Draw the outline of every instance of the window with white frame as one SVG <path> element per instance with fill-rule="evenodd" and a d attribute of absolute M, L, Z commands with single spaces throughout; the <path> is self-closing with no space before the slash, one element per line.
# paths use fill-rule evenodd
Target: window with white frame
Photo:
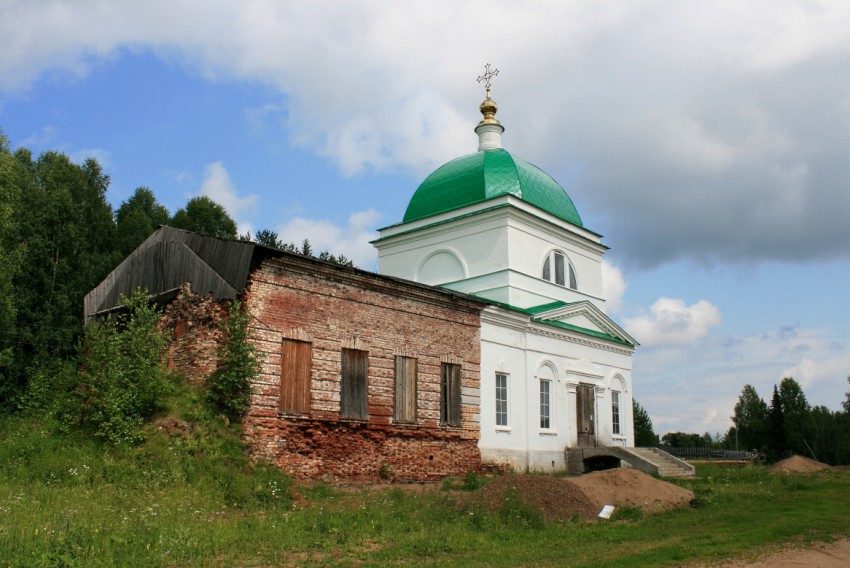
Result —
<path fill-rule="evenodd" d="M 547 380 L 540 380 L 540 429 L 551 429 L 551 406 L 550 402 L 551 390 L 551 381 Z"/>
<path fill-rule="evenodd" d="M 563 251 L 556 250 L 549 253 L 544 262 L 542 274 L 543 279 L 565 287 L 568 285 L 570 289 L 577 289 L 577 283 L 576 274 L 573 266 Z"/>
<path fill-rule="evenodd" d="M 620 411 L 620 392 L 616 391 L 612 391 L 612 430 L 613 434 L 618 435 L 622 434 L 621 428 Z"/>
<path fill-rule="evenodd" d="M 508 374 L 496 373 L 495 395 L 496 409 L 496 426 L 508 426 Z"/>

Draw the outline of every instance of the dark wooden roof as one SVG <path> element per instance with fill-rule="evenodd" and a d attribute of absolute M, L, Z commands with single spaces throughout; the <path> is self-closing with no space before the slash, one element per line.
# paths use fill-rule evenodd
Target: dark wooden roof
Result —
<path fill-rule="evenodd" d="M 254 243 L 215 238 L 165 226 L 161 226 L 120 264 L 96 287 L 84 297 L 84 317 L 86 322 L 96 314 L 108 311 L 118 305 L 122 296 L 129 296 L 136 288 L 142 288 L 152 296 L 159 296 L 177 288 L 185 282 L 191 282 L 193 292 L 200 294 L 212 294 L 217 300 L 234 298 L 244 290 L 254 251 Z"/>
<path fill-rule="evenodd" d="M 355 285 L 401 294 L 414 295 L 422 300 L 448 302 L 457 307 L 479 311 L 490 302 L 463 293 L 327 262 L 255 243 L 211 237 L 165 226 L 161 226 L 123 261 L 96 287 L 84 297 L 84 319 L 86 323 L 93 317 L 111 312 L 119 307 L 122 296 L 129 296 L 138 288 L 146 290 L 152 301 L 166 301 L 172 298 L 182 284 L 189 282 L 194 293 L 204 295 L 211 293 L 216 300 L 236 298 L 244 291 L 251 269 L 268 257 L 287 259 L 287 267 L 292 270 L 302 269 L 329 279 L 341 279 Z"/>

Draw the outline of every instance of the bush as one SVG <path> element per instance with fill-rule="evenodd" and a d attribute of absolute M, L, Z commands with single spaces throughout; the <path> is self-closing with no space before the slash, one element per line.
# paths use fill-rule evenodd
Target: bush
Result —
<path fill-rule="evenodd" d="M 91 427 L 96 435 L 112 444 L 139 443 L 144 437 L 141 427 L 144 421 L 163 408 L 164 402 L 172 388 L 171 381 L 162 363 L 166 345 L 166 335 L 157 327 L 160 317 L 158 310 L 148 304 L 147 295 L 137 290 L 131 297 L 122 299 L 123 311 L 115 318 L 91 324 L 87 327 L 82 347 L 79 381 L 73 392 L 73 414 L 66 417 L 66 421 L 78 421 L 83 427 Z"/>
<path fill-rule="evenodd" d="M 29 378 L 26 390 L 17 400 L 17 410 L 37 415 L 42 414 L 51 414 L 60 409 L 68 394 L 78 384 L 78 366 L 76 360 L 43 356 L 38 358 L 28 367 Z"/>
<path fill-rule="evenodd" d="M 228 317 L 221 321 L 220 326 L 223 336 L 219 351 L 219 361 L 218 368 L 206 381 L 209 399 L 214 409 L 232 421 L 240 421 L 246 412 L 251 392 L 251 383 L 259 370 L 259 362 L 254 345 L 248 341 L 250 316 L 242 310 L 238 300 L 233 300 L 230 305 Z"/>

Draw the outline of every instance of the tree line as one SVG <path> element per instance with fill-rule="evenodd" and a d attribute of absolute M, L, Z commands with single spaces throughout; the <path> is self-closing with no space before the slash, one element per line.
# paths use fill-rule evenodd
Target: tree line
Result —
<path fill-rule="evenodd" d="M 25 147 L 12 151 L 8 139 L 0 132 L 0 412 L 19 409 L 38 400 L 53 387 L 50 380 L 78 362 L 82 332 L 82 298 L 161 224 L 217 237 L 248 240 L 264 245 L 351 266 L 350 259 L 324 251 L 316 255 L 307 238 L 299 245 L 283 242 L 275 232 L 266 228 L 254 234 L 237 235 L 237 225 L 224 208 L 207 196 L 194 197 L 172 215 L 148 187 L 140 187 L 114 211 L 105 196 L 111 180 L 94 158 L 77 165 L 64 154 L 48 151 L 35 158 Z M 724 435 L 669 433 L 659 440 L 647 411 L 634 401 L 636 446 L 662 445 L 757 450 L 776 460 L 792 453 L 809 456 L 831 464 L 850 463 L 850 391 L 838 412 L 822 406 L 810 407 L 800 385 L 792 378 L 784 378 L 774 389 L 768 405 L 750 384 L 745 385 L 734 410 L 733 425 Z"/>
<path fill-rule="evenodd" d="M 255 241 L 261 244 L 350 266 L 352 262 L 344 256 L 336 256 L 326 251 L 316 254 L 306 238 L 300 245 L 282 242 L 274 231 L 261 229 L 253 239 L 250 234 L 238 235 L 236 223 L 222 206 L 206 196 L 194 197 L 172 215 L 148 187 L 140 187 L 114 211 L 105 196 L 111 179 L 95 159 L 89 158 L 79 165 L 62 153 L 47 151 L 36 157 L 26 148 L 11 149 L 10 143 L 0 130 L 0 412 L 19 408 L 39 381 L 30 381 L 34 377 L 56 373 L 56 367 L 73 361 L 82 332 L 82 298 L 161 224 L 217 237 Z"/>
<path fill-rule="evenodd" d="M 776 461 L 792 455 L 801 455 L 832 465 L 850 464 L 850 390 L 846 393 L 840 410 L 833 411 L 822 405 L 811 406 L 800 384 L 793 377 L 785 377 L 773 389 L 769 405 L 758 393 L 752 385 L 746 383 L 738 399 L 731 419 L 733 424 L 724 434 L 670 432 L 660 438 L 654 433 L 649 414 L 635 401 L 635 418 L 636 446 L 688 447 L 754 451 L 760 453 L 770 461 Z"/>

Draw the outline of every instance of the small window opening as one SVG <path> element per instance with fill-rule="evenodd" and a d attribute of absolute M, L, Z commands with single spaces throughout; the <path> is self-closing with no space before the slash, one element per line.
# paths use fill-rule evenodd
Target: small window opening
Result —
<path fill-rule="evenodd" d="M 544 262 L 542 274 L 543 279 L 554 283 L 560 286 L 568 287 L 571 289 L 577 289 L 577 281 L 576 272 L 572 264 L 568 259 L 565 253 L 556 250 L 551 252 L 546 258 Z"/>

